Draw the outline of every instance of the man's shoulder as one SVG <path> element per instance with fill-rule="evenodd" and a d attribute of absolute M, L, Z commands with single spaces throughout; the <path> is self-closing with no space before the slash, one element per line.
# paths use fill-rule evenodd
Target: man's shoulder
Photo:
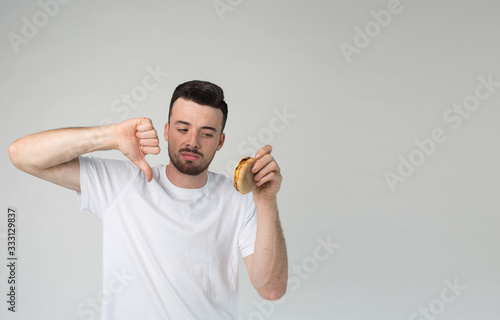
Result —
<path fill-rule="evenodd" d="M 232 179 L 228 177 L 223 174 L 210 171 L 209 170 L 210 180 L 214 181 L 213 182 L 213 184 L 220 188 L 221 187 L 227 188 L 232 187 L 233 181 L 232 183 Z"/>
<path fill-rule="evenodd" d="M 81 166 L 84 168 L 91 166 L 97 171 L 106 170 L 106 171 L 113 170 L 119 170 L 124 173 L 126 172 L 130 173 L 134 173 L 141 170 L 136 166 L 129 160 L 124 160 L 109 158 L 103 158 L 95 156 L 80 156 L 79 159 Z"/>
<path fill-rule="evenodd" d="M 234 187 L 233 183 L 233 179 L 223 174 L 209 171 L 210 178 L 213 182 L 213 185 L 218 192 L 222 193 L 226 196 L 232 198 L 233 200 L 247 202 L 253 202 L 253 198 L 251 193 L 243 195 L 237 191 Z"/>
<path fill-rule="evenodd" d="M 104 158 L 97 156 L 85 155 L 81 155 L 83 156 L 79 156 L 79 159 L 83 159 L 90 162 L 98 162 L 115 164 L 122 164 L 133 165 L 127 158 L 126 160 L 120 159 L 108 158 Z"/>

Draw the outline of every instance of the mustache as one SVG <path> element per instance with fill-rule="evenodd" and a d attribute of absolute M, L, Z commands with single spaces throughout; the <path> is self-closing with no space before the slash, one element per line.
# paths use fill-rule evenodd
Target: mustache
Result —
<path fill-rule="evenodd" d="M 179 150 L 179 153 L 185 152 L 189 152 L 193 154 L 198 155 L 202 157 L 203 157 L 203 154 L 195 149 L 183 148 Z"/>

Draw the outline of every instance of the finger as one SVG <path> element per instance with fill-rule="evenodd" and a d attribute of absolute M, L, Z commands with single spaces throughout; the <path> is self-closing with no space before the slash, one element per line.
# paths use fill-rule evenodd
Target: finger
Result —
<path fill-rule="evenodd" d="M 254 179 L 256 182 L 261 180 L 266 176 L 269 174 L 275 172 L 273 173 L 281 174 L 278 165 L 277 166 L 276 162 L 272 162 L 260 170 L 255 174 Z"/>
<path fill-rule="evenodd" d="M 148 182 L 150 182 L 151 181 L 153 177 L 153 173 L 151 168 L 147 162 L 146 163 L 145 159 L 142 159 L 135 162 L 134 163 L 143 171 L 146 176 Z"/>
<path fill-rule="evenodd" d="M 154 147 L 159 145 L 159 139 L 140 139 L 139 142 L 141 146 L 143 146 Z"/>
<path fill-rule="evenodd" d="M 136 126 L 136 130 L 140 132 L 148 131 L 154 129 L 151 119 L 147 118 L 141 118 L 138 125 Z"/>
<path fill-rule="evenodd" d="M 270 163 L 274 161 L 274 158 L 269 154 L 265 154 L 261 159 L 257 160 L 253 166 L 252 167 L 252 172 L 255 173 L 259 172 L 260 170 Z"/>
<path fill-rule="evenodd" d="M 256 154 L 255 153 L 255 158 L 258 160 L 262 158 L 264 155 L 269 154 L 272 152 L 272 146 L 270 145 L 265 145 L 265 146 L 258 150 Z"/>
<path fill-rule="evenodd" d="M 279 173 L 272 171 L 274 172 L 271 172 L 266 175 L 258 181 L 256 183 L 257 186 L 261 186 L 269 182 L 274 181 L 278 182 L 281 180 L 281 176 Z"/>
<path fill-rule="evenodd" d="M 143 146 L 142 148 L 141 146 L 141 151 L 145 154 L 151 154 L 155 155 L 159 154 L 161 150 L 159 146 L 153 147 Z"/>
<path fill-rule="evenodd" d="M 276 162 L 273 161 L 265 166 L 256 173 L 254 177 L 254 180 L 257 181 L 261 180 L 263 177 L 272 172 L 280 173 L 279 172 L 279 168 Z"/>
<path fill-rule="evenodd" d="M 140 139 L 147 138 L 158 138 L 156 130 L 152 129 L 154 130 L 150 130 L 141 132 L 137 131 L 136 133 L 136 137 Z"/>

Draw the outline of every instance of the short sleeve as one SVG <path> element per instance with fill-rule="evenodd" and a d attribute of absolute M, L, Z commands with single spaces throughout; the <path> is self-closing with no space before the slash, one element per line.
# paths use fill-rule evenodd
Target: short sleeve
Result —
<path fill-rule="evenodd" d="M 246 198 L 247 202 L 246 211 L 242 225 L 240 231 L 238 238 L 238 246 L 241 256 L 244 258 L 254 252 L 254 248 L 256 236 L 257 216 L 255 204 L 251 195 L 247 195 Z"/>
<path fill-rule="evenodd" d="M 77 192 L 77 198 L 80 210 L 86 210 L 91 212 L 101 219 L 106 211 L 116 202 L 136 177 L 139 173 L 140 169 L 131 163 L 126 161 L 114 160 L 79 156 L 80 166 L 80 187 L 81 191 Z"/>

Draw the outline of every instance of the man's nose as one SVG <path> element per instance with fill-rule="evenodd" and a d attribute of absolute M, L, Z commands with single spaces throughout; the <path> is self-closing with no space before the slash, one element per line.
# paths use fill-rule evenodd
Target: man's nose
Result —
<path fill-rule="evenodd" d="M 187 143 L 187 147 L 188 146 L 192 148 L 197 149 L 199 148 L 199 137 L 197 133 L 195 132 L 189 132 Z"/>

